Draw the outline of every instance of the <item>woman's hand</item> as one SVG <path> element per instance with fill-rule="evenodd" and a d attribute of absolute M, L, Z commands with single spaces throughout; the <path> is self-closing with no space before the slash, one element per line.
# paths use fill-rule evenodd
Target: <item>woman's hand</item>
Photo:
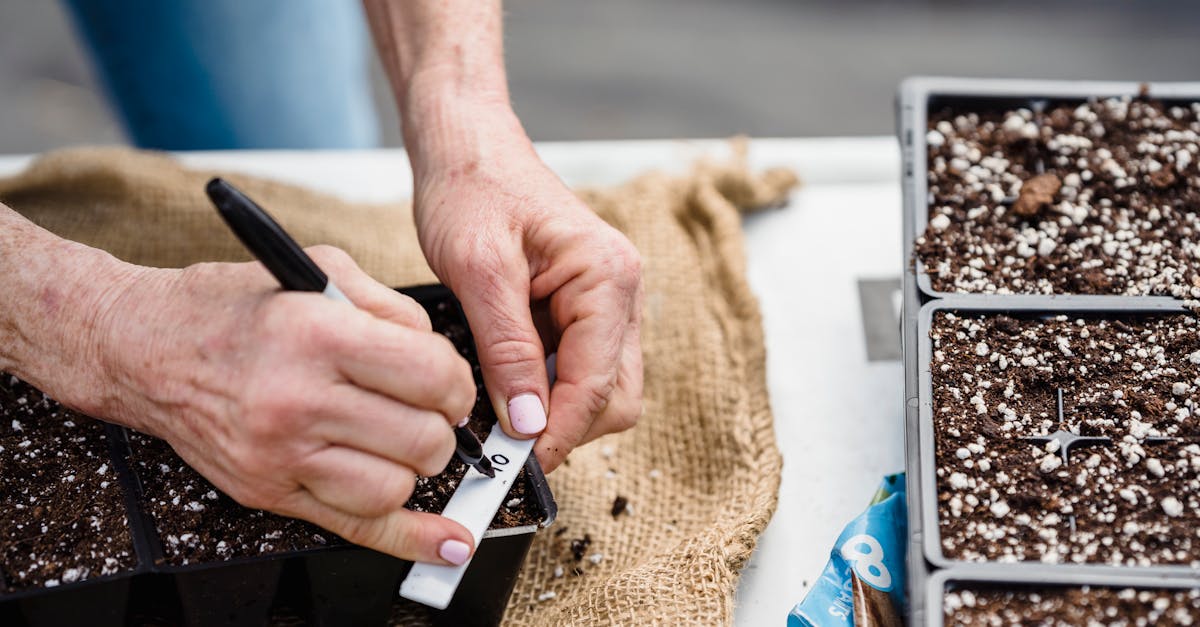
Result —
<path fill-rule="evenodd" d="M 261 264 L 201 264 L 181 270 L 137 269 L 127 272 L 123 289 L 108 291 L 97 325 L 104 391 L 93 400 L 83 400 L 81 409 L 166 439 L 186 461 L 241 504 L 306 519 L 354 542 L 401 558 L 432 563 L 463 563 L 474 549 L 469 531 L 441 516 L 402 510 L 414 487 L 415 476 L 441 473 L 455 450 L 452 426 L 470 413 L 476 392 L 470 368 L 446 338 L 431 331 L 429 318 L 417 303 L 368 278 L 343 251 L 321 246 L 308 251 L 357 308 L 312 293 L 282 292 Z"/>
<path fill-rule="evenodd" d="M 434 271 L 459 297 L 474 333 L 487 388 L 507 433 L 524 438 L 540 435 L 535 451 L 546 470 L 554 470 L 577 444 L 634 426 L 642 411 L 642 361 L 639 330 L 642 298 L 640 256 L 630 242 L 582 203 L 538 158 L 523 133 L 498 133 L 482 139 L 490 143 L 478 158 L 467 149 L 445 153 L 446 161 L 416 163 L 415 214 L 422 247 Z M 556 381 L 552 389 L 548 386 L 545 357 L 556 350 Z M 504 120 L 492 125 L 485 119 L 476 121 L 482 128 L 503 129 Z M 545 318 L 541 336 L 534 320 L 544 312 Z"/>
<path fill-rule="evenodd" d="M 425 256 L 436 273 L 460 298 L 474 333 L 488 390 L 506 433 L 519 437 L 540 436 L 536 450 L 543 467 L 552 471 L 578 443 L 632 426 L 641 414 L 642 372 L 639 332 L 641 305 L 640 257 L 629 241 L 586 208 L 540 160 L 510 106 L 503 62 L 500 0 L 364 0 L 364 6 L 401 113 L 405 143 L 413 168 L 417 226 Z M 550 325 L 545 341 L 557 345 L 557 383 L 549 390 L 543 359 L 555 346 L 546 346 L 535 327 L 531 307 L 546 306 Z"/>

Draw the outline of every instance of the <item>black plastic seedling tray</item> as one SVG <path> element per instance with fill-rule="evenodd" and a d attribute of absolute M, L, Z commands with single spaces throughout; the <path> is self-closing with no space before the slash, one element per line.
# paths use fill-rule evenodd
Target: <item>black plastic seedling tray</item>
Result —
<path fill-rule="evenodd" d="M 928 320 L 934 309 L 1043 312 L 1049 314 L 1090 312 L 1094 313 L 1179 312 L 1179 302 L 1169 297 L 1074 294 L 1039 295 L 1014 294 L 950 293 L 935 290 L 915 251 L 915 240 L 926 231 L 929 209 L 927 126 L 930 113 L 948 107 L 966 111 L 994 111 L 1011 107 L 1033 108 L 1061 103 L 1082 103 L 1091 98 L 1138 95 L 1145 89 L 1150 97 L 1170 103 L 1200 102 L 1200 83 L 1158 83 L 969 79 L 920 77 L 907 80 L 900 86 L 897 101 L 897 133 L 902 153 L 901 178 L 903 201 L 903 252 L 902 347 L 904 370 L 909 540 L 907 545 L 909 625 L 942 625 L 941 593 L 949 573 L 958 578 L 973 577 L 1017 585 L 1053 581 L 1155 587 L 1159 582 L 1177 587 L 1200 586 L 1200 573 L 1181 567 L 1129 567 L 958 562 L 942 555 L 937 519 L 935 463 L 932 457 L 928 347 Z"/>
<path fill-rule="evenodd" d="M 167 563 L 154 521 L 142 506 L 142 487 L 132 461 L 128 434 L 122 427 L 106 426 L 111 461 L 123 487 L 124 503 L 137 561 L 129 571 L 53 587 L 34 587 L 0 595 L 0 625 L 39 627 L 64 625 L 117 626 L 129 624 L 179 624 L 195 627 L 214 625 L 261 626 L 282 615 L 289 624 L 330 625 L 386 625 L 395 613 L 420 615 L 436 625 L 498 625 L 535 532 L 553 523 L 558 509 L 537 460 L 531 456 L 524 466 L 527 492 L 535 499 L 540 523 L 486 531 L 450 605 L 441 611 L 416 606 L 398 597 L 397 588 L 413 563 L 349 544 L 332 544 L 315 548 L 214 562 L 174 565 Z M 466 322 L 450 291 L 439 284 L 401 289 L 427 308 L 449 300 L 459 318 Z"/>

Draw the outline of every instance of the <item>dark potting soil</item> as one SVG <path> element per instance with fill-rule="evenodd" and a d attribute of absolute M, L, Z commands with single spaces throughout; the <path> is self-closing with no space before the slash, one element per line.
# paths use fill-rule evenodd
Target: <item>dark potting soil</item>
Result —
<path fill-rule="evenodd" d="M 167 563 L 178 564 L 222 560 L 307 549 L 345 541 L 313 524 L 241 506 L 184 463 L 164 441 L 131 432 L 131 445 L 135 468 L 144 486 L 143 504 L 155 520 Z M 447 336 L 473 365 L 478 391 L 476 403 L 471 416 L 470 427 L 482 440 L 486 438 L 497 418 L 487 397 L 469 331 L 451 302 L 441 301 L 428 308 L 434 329 Z M 442 473 L 432 477 L 418 477 L 414 491 L 405 508 L 415 511 L 441 513 L 467 469 L 455 456 Z M 539 508 L 525 472 L 521 472 L 491 524 L 492 529 L 540 524 Z"/>
<path fill-rule="evenodd" d="M 1036 112 L 1029 109 L 974 111 L 947 109 L 930 113 L 928 133 L 929 224 L 915 246 L 936 291 L 990 293 L 1167 295 L 1188 299 L 1200 299 L 1200 103 L 1177 107 L 1138 98 L 1113 98 L 1059 106 Z"/>
<path fill-rule="evenodd" d="M 589 534 L 585 534 L 582 538 L 572 539 L 570 542 L 570 550 L 574 561 L 578 562 L 583 560 L 592 544 L 592 539 Z"/>
<path fill-rule="evenodd" d="M 1200 622 L 1200 590 L 1148 589 L 1066 586 L 1015 587 L 1008 586 L 970 585 L 946 592 L 943 598 L 944 625 L 950 626 L 1035 625 L 1050 627 L 1073 627 L 1081 625 L 1138 626 L 1149 625 L 1191 625 Z"/>
<path fill-rule="evenodd" d="M 1099 563 L 1119 565 L 1200 564 L 1200 407 L 1200 320 L 1191 315 L 1046 319 L 940 312 L 932 325 L 933 422 L 936 452 L 939 526 L 944 554 L 951 559 Z M 1064 463 L 1060 442 L 1044 438 L 1060 430 L 1108 440 L 1074 445 Z M 1057 391 L 1063 397 L 1063 416 L 1058 416 Z"/>
<path fill-rule="evenodd" d="M 6 515 L 0 520 L 0 593 L 36 586 L 52 587 L 132 569 L 136 562 L 123 502 L 123 495 L 115 470 L 109 462 L 109 450 L 103 423 L 67 409 L 17 378 L 0 372 L 0 503 Z"/>
<path fill-rule="evenodd" d="M 614 499 L 611 510 L 611 514 L 615 520 L 616 518 L 626 511 L 628 504 L 628 499 L 625 497 L 617 495 Z"/>
<path fill-rule="evenodd" d="M 180 458 L 164 440 L 130 431 L 131 464 L 142 485 L 142 506 L 154 521 L 161 543 L 165 561 L 174 566 L 301 550 L 343 542 L 340 538 L 310 523 L 244 507 L 222 492 Z"/>

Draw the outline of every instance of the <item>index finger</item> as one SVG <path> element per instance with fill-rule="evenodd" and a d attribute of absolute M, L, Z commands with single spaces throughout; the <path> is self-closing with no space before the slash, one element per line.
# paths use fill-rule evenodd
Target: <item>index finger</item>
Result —
<path fill-rule="evenodd" d="M 573 321 L 563 330 L 558 347 L 555 366 L 557 378 L 551 389 L 549 419 L 542 437 L 543 443 L 554 443 L 554 450 L 546 452 L 551 458 L 561 459 L 583 440 L 590 430 L 593 422 L 607 407 L 618 382 L 619 366 L 626 333 L 629 329 L 627 308 L 609 306 L 621 302 L 621 295 L 612 293 L 616 288 L 599 287 L 570 301 Z M 563 293 L 562 298 L 566 299 L 571 295 Z"/>
<path fill-rule="evenodd" d="M 334 362 L 340 374 L 354 385 L 373 391 L 408 405 L 441 413 L 452 424 L 456 424 L 469 414 L 475 403 L 477 392 L 470 366 L 448 339 L 438 333 L 422 331 L 390 323 L 374 318 L 367 318 L 347 327 L 335 348 Z"/>

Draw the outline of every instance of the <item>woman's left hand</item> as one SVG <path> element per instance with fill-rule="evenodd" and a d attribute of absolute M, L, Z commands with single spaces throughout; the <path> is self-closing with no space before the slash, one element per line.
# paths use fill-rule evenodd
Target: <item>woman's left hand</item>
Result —
<path fill-rule="evenodd" d="M 523 132 L 500 132 L 477 134 L 461 148 L 413 163 L 416 175 L 415 214 L 422 247 L 432 268 L 460 299 L 475 336 L 485 381 L 505 431 L 518 439 L 541 435 L 534 451 L 547 471 L 555 469 L 576 445 L 634 426 L 642 411 L 642 359 L 639 333 L 642 296 L 640 256 L 628 239 L 589 209 L 541 162 Z M 549 388 L 544 358 L 555 351 L 557 381 Z M 482 129 L 519 128 L 514 118 L 493 124 L 476 119 Z M 539 337 L 534 311 L 544 312 L 549 332 Z"/>

